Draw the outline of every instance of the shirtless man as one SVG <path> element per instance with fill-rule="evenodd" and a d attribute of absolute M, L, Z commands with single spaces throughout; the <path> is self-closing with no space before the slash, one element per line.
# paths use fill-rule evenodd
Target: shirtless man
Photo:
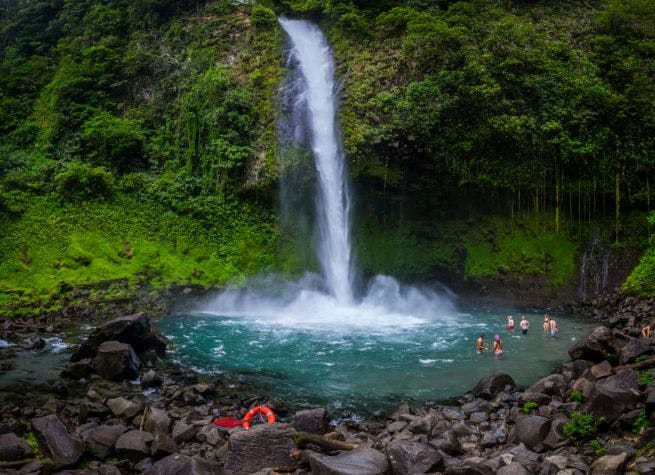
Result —
<path fill-rule="evenodd" d="M 545 314 L 544 317 L 543 330 L 546 331 L 550 331 L 550 316 L 547 314 Z"/>
<path fill-rule="evenodd" d="M 508 323 L 507 324 L 507 330 L 512 331 L 514 328 L 514 320 L 512 315 L 508 315 L 507 318 Z"/>
<path fill-rule="evenodd" d="M 519 323 L 519 325 L 521 329 L 523 335 L 526 335 L 529 327 L 529 322 L 523 314 L 521 317 L 520 325 Z"/>
<path fill-rule="evenodd" d="M 476 349 L 478 354 L 480 354 L 487 349 L 487 348 L 484 343 L 484 334 L 481 333 L 476 341 Z"/>
<path fill-rule="evenodd" d="M 503 353 L 503 344 L 501 339 L 499 335 L 496 335 L 494 338 L 493 349 L 494 353 L 497 358 L 501 356 Z"/>

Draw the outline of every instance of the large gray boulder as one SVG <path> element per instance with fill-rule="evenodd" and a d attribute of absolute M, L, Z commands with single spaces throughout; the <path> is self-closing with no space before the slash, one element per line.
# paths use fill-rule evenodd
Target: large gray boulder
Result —
<path fill-rule="evenodd" d="M 34 455 L 33 451 L 26 441 L 18 437 L 14 433 L 0 434 L 0 461 L 9 462 L 22 460 L 33 457 Z"/>
<path fill-rule="evenodd" d="M 95 427 L 83 436 L 83 440 L 85 441 L 93 455 L 100 459 L 104 459 L 112 453 L 115 443 L 121 435 L 127 431 L 127 426 L 120 424 L 115 425 L 103 425 Z"/>
<path fill-rule="evenodd" d="M 323 454 L 311 451 L 306 452 L 307 458 L 311 466 L 312 474 L 317 475 L 378 475 L 388 473 L 389 465 L 387 458 L 383 453 L 374 449 L 364 447 L 360 447 L 350 451 L 343 451 L 333 456 Z"/>
<path fill-rule="evenodd" d="M 304 432 L 320 434 L 324 434 L 327 429 L 327 411 L 323 408 L 316 408 L 318 409 L 304 410 L 296 412 L 292 420 L 292 424 L 295 429 L 300 432 Z"/>
<path fill-rule="evenodd" d="M 111 399 L 107 400 L 107 405 L 115 416 L 119 418 L 125 418 L 129 419 L 135 416 L 141 412 L 143 407 L 141 404 L 130 401 L 122 397 L 118 397 Z"/>
<path fill-rule="evenodd" d="M 134 315 L 124 316 L 110 320 L 95 328 L 91 333 L 88 338 L 71 357 L 71 361 L 75 362 L 85 358 L 93 358 L 96 354 L 101 344 L 107 341 L 116 341 L 130 345 L 139 354 L 150 349 L 154 349 L 160 357 L 164 358 L 166 345 L 160 338 L 151 331 L 149 319 L 145 313 L 139 313 Z"/>
<path fill-rule="evenodd" d="M 279 471 L 294 471 L 299 464 L 290 455 L 292 450 L 296 448 L 293 438 L 296 431 L 287 424 L 276 423 L 270 424 L 256 425 L 250 429 L 234 430 L 229 438 L 228 451 L 225 463 L 225 470 L 236 475 L 253 473 L 265 468 L 272 468 Z"/>
<path fill-rule="evenodd" d="M 155 463 L 150 469 L 145 472 L 145 475 L 222 475 L 226 472 L 219 466 L 206 461 L 180 454 L 175 454 L 166 457 Z"/>
<path fill-rule="evenodd" d="M 139 373 L 141 363 L 138 357 L 135 353 L 130 345 L 116 341 L 106 341 L 99 346 L 97 354 L 93 361 L 93 365 L 95 372 L 105 379 L 112 379 L 116 380 L 127 379 L 134 379 Z"/>
<path fill-rule="evenodd" d="M 543 443 L 549 434 L 551 423 L 550 419 L 539 416 L 522 416 L 516 421 L 512 435 L 512 440 L 517 443 L 522 443 L 531 450 L 538 452 L 542 451 L 544 447 Z"/>
<path fill-rule="evenodd" d="M 480 380 L 473 390 L 473 394 L 478 397 L 481 397 L 487 399 L 492 399 L 499 393 L 503 391 L 506 386 L 516 387 L 516 384 L 511 376 L 505 373 L 495 373 Z"/>
<path fill-rule="evenodd" d="M 631 363 L 638 357 L 644 355 L 652 354 L 652 349 L 649 343 L 639 338 L 633 338 L 625 344 L 621 350 L 621 364 L 626 364 Z"/>
<path fill-rule="evenodd" d="M 56 415 L 48 415 L 48 416 L 32 419 L 31 423 L 35 434 L 40 444 L 49 451 L 56 466 L 63 467 L 75 464 L 80 458 L 84 452 L 85 448 L 85 444 L 80 439 L 69 434 L 67 429 Z"/>
<path fill-rule="evenodd" d="M 428 445 L 417 442 L 399 440 L 391 443 L 386 451 L 394 474 L 403 475 L 431 472 L 435 470 L 435 466 L 440 463 L 442 458 L 438 451 Z"/>
<path fill-rule="evenodd" d="M 591 475 L 620 475 L 626 472 L 624 470 L 628 457 L 627 453 L 624 452 L 617 455 L 606 455 L 601 457 L 594 462 L 591 467 Z"/>
<path fill-rule="evenodd" d="M 604 326 L 598 326 L 589 331 L 586 335 L 576 342 L 569 350 L 570 357 L 575 360 L 581 359 L 599 363 L 605 360 L 617 362 L 621 351 L 620 346 L 614 337 L 610 329 Z"/>
<path fill-rule="evenodd" d="M 143 428 L 146 431 L 154 434 L 158 432 L 168 433 L 171 426 L 171 418 L 165 410 L 153 407 L 149 407 L 146 412 Z"/>
<path fill-rule="evenodd" d="M 566 394 L 567 390 L 567 383 L 564 377 L 560 374 L 552 374 L 545 377 L 538 381 L 524 392 L 533 394 L 540 393 L 548 395 L 553 395 L 562 396 Z"/>
<path fill-rule="evenodd" d="M 639 373 L 630 369 L 626 369 L 618 372 L 617 374 L 599 380 L 594 383 L 590 393 L 586 407 L 586 411 L 598 418 L 603 417 L 607 423 L 611 423 L 623 415 L 623 413 L 635 409 L 640 393 L 637 382 L 639 377 Z"/>
<path fill-rule="evenodd" d="M 116 442 L 115 446 L 115 450 L 118 457 L 127 459 L 135 463 L 150 455 L 150 446 L 153 440 L 152 434 L 139 430 L 132 430 L 121 435 Z"/>
<path fill-rule="evenodd" d="M 522 465 L 517 462 L 512 462 L 498 469 L 497 475 L 529 475 L 529 473 Z"/>

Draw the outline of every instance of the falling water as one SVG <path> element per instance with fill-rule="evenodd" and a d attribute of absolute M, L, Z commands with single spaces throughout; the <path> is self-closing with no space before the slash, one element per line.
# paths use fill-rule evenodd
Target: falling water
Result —
<path fill-rule="evenodd" d="M 320 191 L 317 198 L 317 209 L 319 232 L 318 256 L 328 289 L 335 297 L 340 305 L 350 305 L 353 300 L 353 279 L 350 234 L 350 195 L 346 178 L 345 161 L 337 130 L 336 115 L 336 91 L 334 79 L 334 64 L 329 47 L 321 31 L 308 21 L 280 19 L 280 23 L 289 36 L 293 46 L 290 54 L 297 62 L 303 78 L 303 85 L 301 94 L 308 112 L 311 131 L 310 143 L 314 156 Z"/>
<path fill-rule="evenodd" d="M 593 235 L 581 258 L 580 264 L 578 296 L 583 299 L 597 295 L 609 285 L 609 264 L 612 256 L 610 247 L 603 243 L 597 235 Z"/>

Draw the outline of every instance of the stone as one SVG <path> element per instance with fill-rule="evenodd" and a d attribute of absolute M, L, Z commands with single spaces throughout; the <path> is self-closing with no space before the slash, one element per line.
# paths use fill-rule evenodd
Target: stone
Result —
<path fill-rule="evenodd" d="M 155 463 L 150 469 L 145 472 L 145 475 L 225 475 L 224 470 L 217 464 L 213 464 L 204 460 L 199 459 L 180 454 L 174 454 L 166 457 Z"/>
<path fill-rule="evenodd" d="M 578 340 L 569 350 L 570 357 L 574 360 L 581 359 L 599 363 L 605 360 L 618 360 L 621 350 L 610 329 L 604 326 L 598 326 L 589 331 L 586 335 Z"/>
<path fill-rule="evenodd" d="M 108 341 L 103 343 L 99 346 L 97 354 L 93 360 L 93 365 L 95 372 L 105 379 L 134 379 L 138 374 L 141 363 L 137 356 L 130 345 L 116 341 Z"/>
<path fill-rule="evenodd" d="M 649 416 L 655 412 L 655 387 L 649 387 L 646 394 L 645 409 L 646 414 Z"/>
<path fill-rule="evenodd" d="M 360 447 L 349 451 L 343 451 L 333 456 L 323 454 L 307 450 L 306 454 L 310 464 L 313 475 L 376 475 L 388 473 L 389 467 L 389 463 L 386 456 L 381 452 L 372 448 Z"/>
<path fill-rule="evenodd" d="M 231 433 L 229 440 L 227 457 L 225 463 L 225 470 L 236 475 L 252 473 L 264 468 L 270 467 L 280 471 L 294 471 L 298 465 L 295 459 L 291 458 L 291 451 L 297 447 L 292 439 L 296 431 L 287 424 L 275 423 L 258 425 L 247 430 L 238 428 Z"/>
<path fill-rule="evenodd" d="M 407 427 L 408 423 L 403 421 L 396 421 L 387 425 L 387 431 L 391 433 L 401 432 L 403 430 Z"/>
<path fill-rule="evenodd" d="M 516 442 L 520 442 L 533 451 L 539 452 L 543 450 L 543 443 L 547 436 L 550 430 L 551 420 L 544 417 L 538 416 L 522 416 L 516 421 L 512 435 L 512 439 Z"/>
<path fill-rule="evenodd" d="M 142 375 L 140 382 L 142 387 L 147 388 L 160 386 L 162 381 L 161 380 L 154 370 L 150 369 Z"/>
<path fill-rule="evenodd" d="M 94 456 L 100 459 L 103 459 L 110 455 L 118 438 L 127 431 L 127 426 L 120 424 L 116 425 L 104 425 L 98 426 L 92 429 L 87 434 L 83 436 L 83 439 L 90 449 Z"/>
<path fill-rule="evenodd" d="M 488 413 L 484 412 L 476 412 L 471 414 L 470 418 L 470 422 L 475 424 L 479 424 L 488 420 L 490 418 L 489 417 Z"/>
<path fill-rule="evenodd" d="M 172 434 L 173 440 L 177 443 L 193 439 L 198 431 L 196 427 L 190 424 L 185 423 L 181 419 L 175 422 L 173 427 Z"/>
<path fill-rule="evenodd" d="M 621 350 L 621 356 L 620 358 L 621 364 L 625 364 L 632 363 L 638 357 L 644 355 L 652 354 L 651 345 L 642 339 L 640 338 L 633 338 L 626 343 Z"/>
<path fill-rule="evenodd" d="M 589 396 L 589 401 L 586 405 L 586 410 L 597 418 L 604 417 L 607 423 L 611 423 L 623 415 L 623 413 L 635 409 L 640 393 L 637 383 L 639 377 L 639 373 L 629 369 L 618 371 L 615 375 L 604 378 L 595 382 Z"/>
<path fill-rule="evenodd" d="M 160 358 L 164 358 L 166 345 L 162 340 L 151 331 L 149 319 L 145 313 L 136 314 L 117 318 L 108 321 L 103 324 L 96 327 L 91 333 L 87 339 L 71 357 L 71 361 L 75 362 L 85 358 L 93 358 L 97 352 L 102 343 L 109 341 L 117 341 L 121 343 L 129 344 L 138 354 L 154 348 Z"/>
<path fill-rule="evenodd" d="M 325 434 L 327 430 L 327 411 L 323 408 L 316 408 L 318 409 L 305 410 L 296 412 L 292 420 L 292 424 L 295 429 L 300 432 L 305 432 L 319 434 Z"/>
<path fill-rule="evenodd" d="M 122 397 L 117 397 L 119 398 L 110 399 L 105 402 L 115 416 L 121 418 L 125 418 L 129 419 L 135 416 L 142 411 L 142 405 L 128 400 Z"/>
<path fill-rule="evenodd" d="M 521 394 L 521 400 L 524 402 L 534 402 L 539 405 L 543 405 L 547 404 L 551 401 L 552 397 L 546 394 L 538 392 L 529 392 L 527 391 Z"/>
<path fill-rule="evenodd" d="M 150 444 L 152 443 L 153 437 L 150 433 L 139 430 L 132 430 L 121 435 L 116 442 L 115 447 L 116 454 L 120 458 L 125 458 L 135 463 L 150 455 Z"/>
<path fill-rule="evenodd" d="M 171 425 L 171 418 L 165 410 L 153 407 L 148 407 L 144 420 L 143 429 L 144 430 L 153 434 L 159 432 L 168 433 Z"/>
<path fill-rule="evenodd" d="M 552 374 L 545 377 L 538 381 L 525 391 L 527 393 L 541 393 L 549 395 L 563 396 L 566 392 L 567 385 L 564 377 L 560 374 Z"/>
<path fill-rule="evenodd" d="M 14 433 L 0 434 L 0 461 L 9 462 L 22 460 L 33 457 L 34 453 L 32 449 L 26 441 L 18 437 Z"/>
<path fill-rule="evenodd" d="M 409 474 L 424 473 L 434 471 L 436 465 L 440 463 L 442 458 L 438 451 L 426 444 L 416 442 L 404 441 L 395 441 L 390 444 L 387 450 L 387 454 L 394 474 L 404 475 Z"/>
<path fill-rule="evenodd" d="M 21 348 L 25 350 L 30 350 L 41 349 L 45 348 L 46 343 L 45 340 L 39 337 L 28 337 L 17 344 Z"/>
<path fill-rule="evenodd" d="M 151 453 L 154 459 L 159 459 L 169 455 L 179 453 L 179 448 L 171 436 L 163 432 L 157 432 L 153 435 L 153 439 L 151 447 Z"/>
<path fill-rule="evenodd" d="M 31 421 L 34 432 L 41 445 L 45 447 L 51 454 L 54 464 L 58 467 L 63 467 L 75 464 L 81 457 L 85 449 L 85 444 L 78 438 L 70 435 L 67 429 L 57 416 L 53 414 L 48 416 L 32 419 Z"/>
<path fill-rule="evenodd" d="M 606 360 L 593 366 L 589 370 L 590 374 L 592 375 L 594 380 L 599 379 L 612 375 L 612 367 L 610 363 Z"/>
<path fill-rule="evenodd" d="M 505 373 L 495 373 L 480 380 L 473 390 L 473 394 L 477 397 L 481 397 L 485 399 L 492 399 L 499 393 L 504 390 L 505 386 L 517 387 L 511 376 Z"/>
<path fill-rule="evenodd" d="M 85 358 L 76 362 L 69 362 L 64 365 L 64 368 L 61 373 L 61 376 L 66 378 L 79 380 L 77 379 L 87 378 L 91 373 L 93 369 L 92 364 L 91 358 Z"/>
<path fill-rule="evenodd" d="M 497 475 L 529 475 L 529 473 L 520 463 L 516 462 L 511 462 L 511 463 L 502 467 L 497 470 Z"/>
<path fill-rule="evenodd" d="M 591 475 L 620 475 L 624 473 L 624 470 L 628 457 L 626 453 L 622 453 L 618 455 L 606 455 L 599 458 L 591 465 Z"/>
<path fill-rule="evenodd" d="M 552 450 L 568 443 L 568 439 L 565 435 L 563 431 L 563 425 L 568 421 L 563 418 L 559 417 L 551 420 L 550 428 L 548 434 L 544 440 L 543 443 L 545 447 Z"/>

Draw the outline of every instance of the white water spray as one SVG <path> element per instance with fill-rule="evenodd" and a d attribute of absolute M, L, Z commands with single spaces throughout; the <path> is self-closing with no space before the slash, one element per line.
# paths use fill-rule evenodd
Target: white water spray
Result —
<path fill-rule="evenodd" d="M 374 331 L 394 332 L 403 327 L 415 327 L 438 319 L 446 326 L 457 315 L 449 297 L 443 295 L 447 289 L 437 292 L 432 289 L 403 285 L 391 277 L 379 275 L 371 279 L 364 294 L 355 300 L 353 288 L 354 274 L 350 235 L 350 196 L 344 158 L 337 126 L 336 111 L 337 98 L 334 77 L 334 63 L 326 39 L 316 26 L 306 21 L 281 19 L 280 23 L 289 36 L 292 46 L 290 54 L 301 77 L 289 90 L 293 92 L 293 119 L 288 132 L 296 144 L 306 133 L 313 155 L 318 184 L 318 195 L 316 199 L 316 215 L 318 226 L 318 244 L 317 254 L 322 270 L 322 276 L 309 273 L 303 278 L 294 282 L 273 275 L 252 279 L 247 287 L 222 292 L 199 311 L 225 316 L 243 317 L 261 324 L 329 331 L 359 329 L 367 333 Z"/>
<path fill-rule="evenodd" d="M 309 114 L 311 130 L 311 144 L 317 172 L 320 192 L 317 201 L 317 211 L 319 218 L 319 246 L 318 255 L 328 288 L 340 305 L 350 305 L 353 301 L 353 279 L 350 234 L 350 196 L 346 177 L 345 162 L 336 127 L 336 95 L 334 79 L 334 64 L 329 47 L 321 31 L 308 21 L 280 19 L 280 23 L 289 36 L 293 46 L 292 55 L 298 62 L 304 81 L 304 97 Z"/>

